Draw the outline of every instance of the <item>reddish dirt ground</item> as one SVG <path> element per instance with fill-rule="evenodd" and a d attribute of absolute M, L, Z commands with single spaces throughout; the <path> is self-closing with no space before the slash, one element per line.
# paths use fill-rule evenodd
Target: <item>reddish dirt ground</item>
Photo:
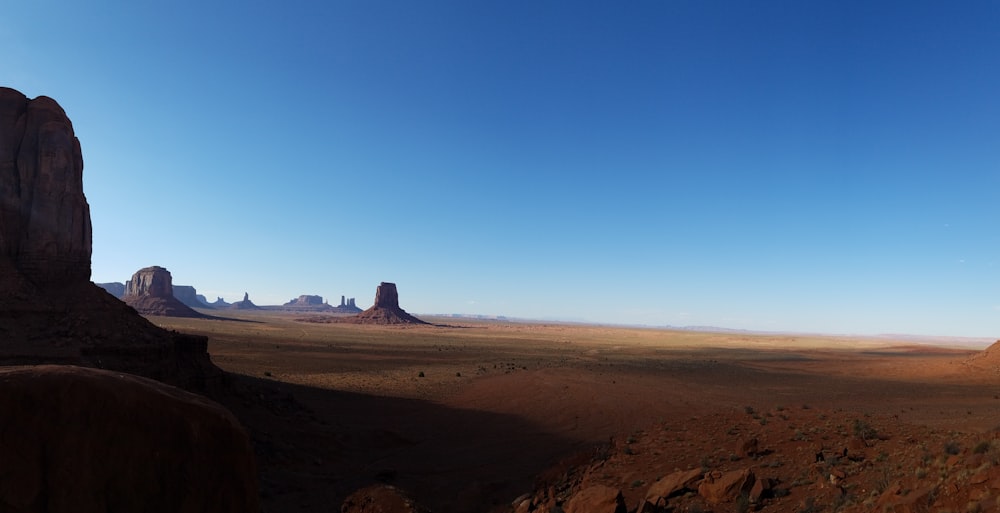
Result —
<path fill-rule="evenodd" d="M 251 429 L 261 464 L 263 502 L 267 512 L 336 510 L 351 491 L 381 480 L 402 488 L 432 511 L 555 511 L 584 488 L 600 483 L 621 490 L 628 510 L 635 510 L 654 482 L 676 471 L 697 468 L 708 474 L 747 469 L 774 484 L 754 505 L 737 496 L 715 504 L 689 488 L 669 497 L 667 511 L 864 511 L 926 507 L 928 511 L 991 511 L 1000 496 L 1000 469 L 993 490 L 993 462 L 1000 462 L 1000 446 L 993 442 L 993 428 L 1000 426 L 1000 375 L 993 357 L 973 358 L 986 344 L 981 340 L 967 347 L 910 345 L 883 339 L 696 333 L 570 325 L 536 325 L 428 319 L 439 325 L 401 328 L 307 323 L 275 314 L 244 313 L 244 321 L 152 318 L 163 327 L 209 336 L 213 361 L 243 381 L 264 383 L 262 397 L 227 404 Z M 735 446 L 750 438 L 758 439 L 760 453 L 737 456 Z M 816 452 L 826 452 L 825 462 L 815 462 Z"/>

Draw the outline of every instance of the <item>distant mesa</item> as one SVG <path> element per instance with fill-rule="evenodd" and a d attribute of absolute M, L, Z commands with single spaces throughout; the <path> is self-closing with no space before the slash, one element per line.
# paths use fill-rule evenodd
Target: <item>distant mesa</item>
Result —
<path fill-rule="evenodd" d="M 173 295 L 184 304 L 192 308 L 205 308 L 210 309 L 215 307 L 211 304 L 209 304 L 205 296 L 197 293 L 195 287 L 184 285 L 172 285 Z M 102 288 L 110 294 L 119 299 L 123 299 L 125 295 L 125 284 L 120 282 L 111 282 L 107 283 L 97 283 L 96 285 Z M 230 304 L 223 301 L 223 306 L 227 306 Z"/>
<path fill-rule="evenodd" d="M 96 285 L 100 287 L 116 298 L 120 299 L 124 297 L 125 289 L 125 284 L 120 282 L 111 282 L 107 283 L 97 283 Z"/>
<path fill-rule="evenodd" d="M 216 308 L 226 308 L 232 305 L 227 302 L 221 297 L 217 297 L 216 301 L 207 304 L 210 306 Z"/>
<path fill-rule="evenodd" d="M 389 325 L 402 324 L 427 324 L 427 323 L 409 314 L 400 308 L 397 289 L 395 283 L 383 282 L 377 288 L 375 302 L 373 306 L 354 317 L 345 319 L 346 322 L 354 322 L 362 324 L 385 324 Z"/>
<path fill-rule="evenodd" d="M 122 300 L 141 314 L 146 315 L 177 317 L 204 317 L 204 315 L 194 310 L 174 296 L 171 273 L 166 269 L 159 266 L 152 266 L 138 270 L 125 285 L 125 292 Z"/>
<path fill-rule="evenodd" d="M 231 304 L 228 308 L 232 309 L 243 310 L 257 310 L 262 309 L 256 305 L 250 300 L 247 292 L 245 292 L 243 300 Z"/>
<path fill-rule="evenodd" d="M 212 308 L 208 304 L 203 295 L 197 294 L 195 287 L 187 285 L 173 285 L 173 295 L 182 303 L 192 308 Z"/>
<path fill-rule="evenodd" d="M 318 295 L 301 295 L 297 298 L 291 300 L 283 305 L 287 307 L 309 307 L 320 306 L 324 304 L 323 297 Z"/>

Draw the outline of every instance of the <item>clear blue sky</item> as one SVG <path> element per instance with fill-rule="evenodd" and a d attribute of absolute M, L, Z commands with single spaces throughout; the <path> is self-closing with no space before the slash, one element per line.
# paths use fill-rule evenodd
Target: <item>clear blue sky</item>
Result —
<path fill-rule="evenodd" d="M 93 280 L 124 281 L 141 266 L 161 265 L 211 299 L 239 300 L 245 290 L 257 304 L 278 304 L 302 294 L 321 294 L 335 304 L 343 294 L 368 307 L 380 280 L 398 283 L 403 308 L 416 313 L 468 313 L 658 325 L 699 325 L 768 330 L 1000 337 L 1000 2 L 797 1 L 348 1 L 71 2 L 3 0 L 0 21 L 0 84 L 57 99 L 69 113 L 84 149 L 84 181 L 94 223 Z"/>

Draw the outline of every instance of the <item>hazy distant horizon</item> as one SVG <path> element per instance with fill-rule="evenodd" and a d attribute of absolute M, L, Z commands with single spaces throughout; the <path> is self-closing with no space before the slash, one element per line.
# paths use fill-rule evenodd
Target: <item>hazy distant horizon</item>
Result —
<path fill-rule="evenodd" d="M 244 291 L 260 304 L 279 304 L 301 294 L 346 295 L 368 304 L 379 281 L 397 282 L 403 307 L 414 312 L 490 313 L 527 318 L 583 318 L 607 324 L 695 325 L 821 333 L 903 333 L 981 337 L 1000 336 L 1000 201 L 1000 66 L 1000 6 L 995 2 L 875 4 L 859 1 L 775 2 L 385 2 L 124 4 L 99 0 L 51 7 L 43 2 L 11 2 L 0 22 L 2 85 L 58 100 L 71 119 L 84 151 L 84 187 L 93 215 L 93 281 L 123 281 L 143 266 L 164 265 L 178 284 L 191 284 L 207 297 L 241 298 Z"/>

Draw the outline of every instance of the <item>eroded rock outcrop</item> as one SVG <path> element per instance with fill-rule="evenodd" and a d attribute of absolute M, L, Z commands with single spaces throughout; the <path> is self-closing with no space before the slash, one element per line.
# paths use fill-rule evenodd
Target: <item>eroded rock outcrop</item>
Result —
<path fill-rule="evenodd" d="M 182 303 L 192 308 L 210 308 L 202 295 L 198 294 L 195 287 L 186 285 L 173 285 L 173 295 Z"/>
<path fill-rule="evenodd" d="M 212 401 L 158 382 L 127 374 L 72 366 L 43 365 L 30 368 L 0 371 L 0 411 L 18 413 L 0 417 L 0 511 L 102 513 L 110 511 L 183 512 L 253 512 L 259 510 L 255 462 L 248 435 L 229 411 Z"/>
<path fill-rule="evenodd" d="M 159 266 L 152 266 L 141 269 L 132 275 L 132 279 L 126 282 L 123 301 L 141 314 L 174 317 L 203 317 L 205 316 L 184 304 L 174 296 L 171 273 L 166 269 Z"/>
<path fill-rule="evenodd" d="M 65 112 L 53 99 L 43 96 L 30 100 L 20 92 L 9 88 L 0 88 L 0 253 L 27 280 L 40 286 L 90 280 L 91 224 L 89 209 L 82 187 L 83 160 L 79 141 Z"/>
<path fill-rule="evenodd" d="M 323 297 L 319 295 L 300 295 L 299 297 L 291 300 L 283 305 L 287 307 L 312 307 L 324 305 Z"/>
<path fill-rule="evenodd" d="M 222 380 L 222 372 L 208 359 L 206 338 L 168 332 L 151 324 L 126 305 L 90 282 L 91 232 L 89 207 L 82 189 L 82 154 L 71 124 L 62 108 L 51 98 L 41 97 L 30 100 L 14 89 L 0 88 L 0 291 L 0 365 L 54 363 L 65 363 L 131 372 L 199 391 Z"/>
<path fill-rule="evenodd" d="M 346 318 L 351 322 L 366 324 L 425 324 L 427 323 L 407 313 L 400 307 L 397 289 L 395 283 L 383 282 L 377 288 L 375 302 L 373 306 L 354 317 Z"/>
<path fill-rule="evenodd" d="M 228 307 L 232 309 L 247 310 L 256 310 L 261 308 L 255 304 L 249 299 L 249 295 L 245 292 L 244 298 L 240 301 L 233 303 Z"/>

